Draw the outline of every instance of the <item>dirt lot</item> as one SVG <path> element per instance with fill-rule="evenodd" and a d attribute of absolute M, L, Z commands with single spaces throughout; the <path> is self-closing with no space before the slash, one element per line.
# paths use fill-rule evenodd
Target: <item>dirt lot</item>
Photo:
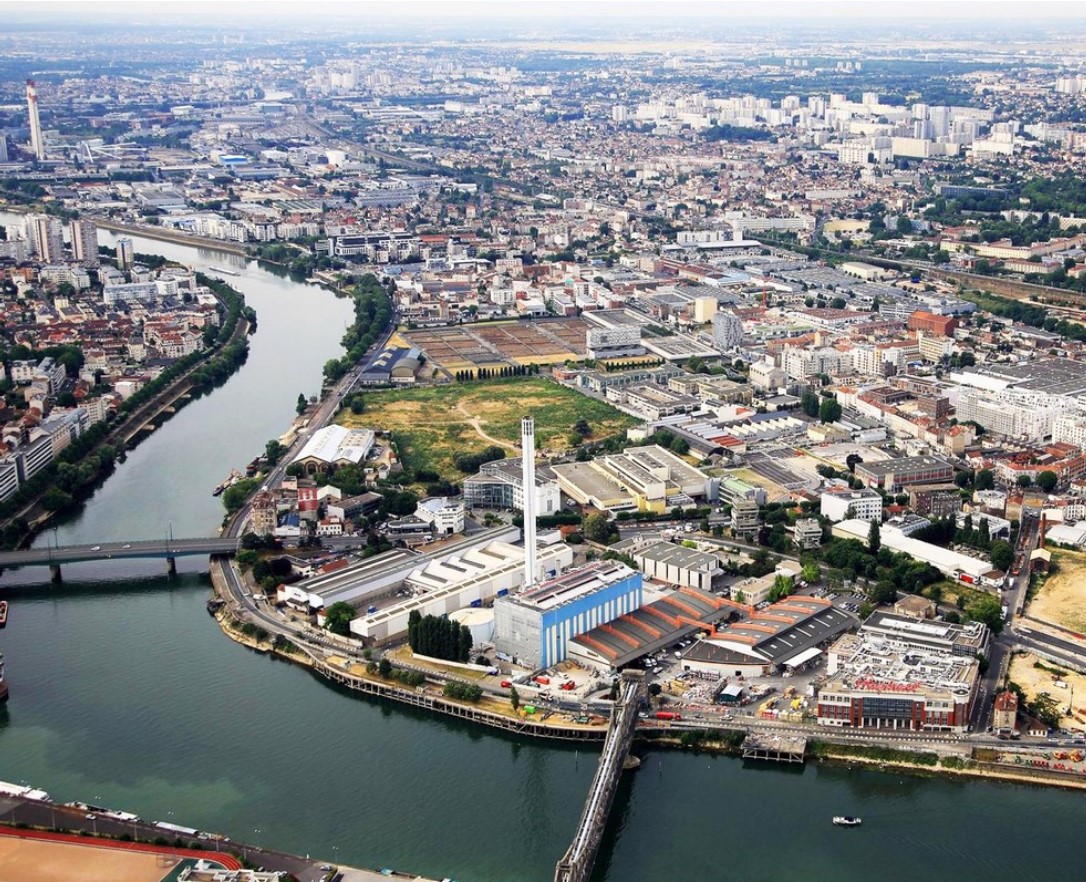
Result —
<path fill-rule="evenodd" d="M 1030 653 L 1015 656 L 1010 669 L 1010 679 L 1019 685 L 1030 699 L 1042 692 L 1046 692 L 1058 702 L 1063 710 L 1073 701 L 1073 716 L 1064 715 L 1061 721 L 1061 727 L 1070 730 L 1086 730 L 1086 675 L 1065 671 L 1058 677 L 1053 671 L 1062 670 L 1057 664 L 1041 660 Z M 1067 684 L 1067 688 L 1060 688 L 1054 684 L 1058 680 Z M 1039 661 L 1043 668 L 1035 667 Z"/>
<path fill-rule="evenodd" d="M 1053 550 L 1053 560 L 1058 570 L 1046 578 L 1043 586 L 1030 603 L 1027 611 L 1030 616 L 1079 632 L 1086 632 L 1086 554 L 1061 550 Z"/>
<path fill-rule="evenodd" d="M 492 443 L 503 447 L 509 456 L 519 455 L 520 420 L 529 413 L 535 417 L 537 438 L 549 450 L 566 450 L 568 434 L 579 419 L 587 420 L 592 431 L 589 440 L 609 437 L 637 422 L 606 403 L 587 397 L 542 377 L 522 377 L 484 382 L 365 393 L 366 410 L 358 416 L 343 410 L 335 421 L 343 425 L 376 428 L 392 431 L 407 469 L 431 469 L 456 480 L 462 476 L 451 462 L 454 454 L 481 450 Z"/>
<path fill-rule="evenodd" d="M 408 330 L 399 332 L 397 338 L 424 350 L 429 361 L 452 373 L 459 371 L 473 372 L 481 367 L 498 368 L 504 365 L 554 364 L 585 357 L 585 322 L 578 318 L 544 319 L 546 320 L 485 322 L 469 325 Z"/>
<path fill-rule="evenodd" d="M 166 864 L 160 856 L 108 848 L 100 848 L 6 837 L 0 837 L 0 879 L 4 882 L 114 882 L 159 882 L 178 863 L 175 859 Z"/>

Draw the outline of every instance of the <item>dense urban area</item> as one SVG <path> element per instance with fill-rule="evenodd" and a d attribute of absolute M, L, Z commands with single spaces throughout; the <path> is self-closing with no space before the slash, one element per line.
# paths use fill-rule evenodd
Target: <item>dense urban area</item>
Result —
<path fill-rule="evenodd" d="M 1086 788 L 1086 84 L 1081 35 L 1074 28 L 1024 33 L 1016 43 L 932 36 L 921 30 L 747 41 L 735 32 L 627 43 L 540 37 L 474 41 L 181 26 L 167 35 L 137 28 L 121 50 L 112 29 L 87 27 L 78 40 L 56 42 L 52 29 L 25 23 L 0 37 L 0 438 L 0 567 L 50 565 L 56 581 L 69 561 L 210 554 L 211 611 L 234 640 L 299 663 L 353 691 L 529 737 L 604 744 L 579 831 L 554 878 L 587 881 L 631 742 L 737 753 L 752 762 L 843 761 Z M 221 462 L 222 521 L 204 537 L 66 547 L 39 543 L 175 412 L 242 371 L 261 317 L 238 289 L 246 261 L 350 303 L 353 314 L 316 387 L 268 389 L 297 414 L 247 462 Z M 190 880 L 371 879 L 362 871 L 259 855 L 217 865 L 180 850 Z M 113 819 L 108 835 L 219 850 L 222 837 L 77 803 L 67 827 L 98 838 L 91 821 Z M 220 266 L 203 270 L 147 251 L 157 241 L 214 249 Z M 0 700 L 19 701 L 19 658 L 0 656 Z M 11 802 L 49 803 L 29 786 L 1 785 L 0 821 Z M 20 620 L 0 585 L 0 627 Z"/>

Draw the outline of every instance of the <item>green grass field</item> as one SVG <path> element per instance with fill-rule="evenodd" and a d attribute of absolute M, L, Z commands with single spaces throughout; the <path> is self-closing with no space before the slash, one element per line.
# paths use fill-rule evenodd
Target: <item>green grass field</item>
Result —
<path fill-rule="evenodd" d="M 520 420 L 527 415 L 535 417 L 538 447 L 553 452 L 566 450 L 571 429 L 580 418 L 587 421 L 592 431 L 588 440 L 599 440 L 623 431 L 639 422 L 606 403 L 590 398 L 543 377 L 518 377 L 474 383 L 408 388 L 364 393 L 366 405 L 364 413 L 356 415 L 345 409 L 335 418 L 339 424 L 392 431 L 407 470 L 430 469 L 455 480 L 462 476 L 452 463 L 454 454 L 475 452 L 496 443 L 504 447 L 508 456 L 519 456 Z"/>

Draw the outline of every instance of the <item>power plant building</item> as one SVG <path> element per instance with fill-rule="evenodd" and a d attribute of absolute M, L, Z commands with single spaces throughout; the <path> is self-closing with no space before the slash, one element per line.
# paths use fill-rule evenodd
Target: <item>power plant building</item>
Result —
<path fill-rule="evenodd" d="M 548 667 L 566 659 L 571 639 L 634 611 L 643 604 L 642 574 L 617 561 L 597 561 L 541 584 L 520 594 L 500 597 L 495 601 L 495 644 L 498 650 L 513 658 L 518 664 L 535 669 Z"/>

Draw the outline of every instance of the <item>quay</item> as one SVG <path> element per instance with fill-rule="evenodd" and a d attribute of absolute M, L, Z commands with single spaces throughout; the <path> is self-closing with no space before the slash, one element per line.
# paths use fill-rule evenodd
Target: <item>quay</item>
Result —
<path fill-rule="evenodd" d="M 602 754 L 573 840 L 566 853 L 557 864 L 554 878 L 556 882 L 587 882 L 591 875 L 596 855 L 631 744 L 638 719 L 638 708 L 645 689 L 644 676 L 642 671 L 628 670 L 623 672 L 620 694 L 615 703 Z"/>

